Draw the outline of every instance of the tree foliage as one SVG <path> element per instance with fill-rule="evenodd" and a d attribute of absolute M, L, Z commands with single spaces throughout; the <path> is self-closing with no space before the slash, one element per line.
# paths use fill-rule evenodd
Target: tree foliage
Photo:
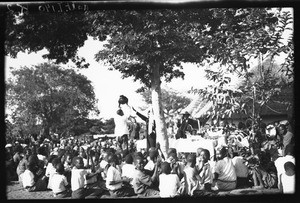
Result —
<path fill-rule="evenodd" d="M 29 14 L 24 13 L 21 15 L 17 15 L 12 12 L 8 12 L 6 18 L 5 43 L 4 42 L 6 55 L 13 57 L 16 57 L 18 53 L 27 51 L 28 53 L 35 52 L 45 49 L 49 52 L 42 57 L 53 60 L 57 63 L 67 63 L 70 59 L 75 63 L 78 68 L 86 68 L 90 65 L 84 61 L 85 59 L 77 55 L 78 47 L 82 47 L 87 39 L 87 34 L 90 29 L 90 23 L 85 18 L 85 14 L 80 12 L 76 13 L 69 13 L 63 12 L 59 14 L 37 12 L 33 12 Z"/>
<path fill-rule="evenodd" d="M 249 67 L 249 62 L 262 54 L 264 58 L 273 58 L 277 54 L 285 51 L 288 56 L 282 70 L 290 74 L 292 70 L 293 47 L 291 41 L 288 46 L 281 44 L 280 39 L 284 30 L 286 30 L 292 19 L 288 13 L 282 14 L 267 8 L 191 8 L 187 9 L 161 9 L 151 10 L 147 9 L 133 10 L 103 10 L 81 13 L 39 14 L 19 16 L 18 21 L 13 14 L 8 14 L 5 49 L 7 54 L 14 56 L 20 51 L 28 50 L 35 51 L 45 48 L 49 51 L 48 58 L 57 59 L 57 62 L 66 62 L 70 59 L 76 60 L 77 48 L 82 46 L 88 34 L 102 41 L 107 40 L 105 49 L 99 51 L 95 58 L 99 61 L 103 61 L 113 69 L 120 71 L 124 77 L 131 77 L 142 82 L 144 87 L 151 88 L 153 105 L 157 123 L 157 135 L 167 142 L 165 125 L 162 110 L 160 86 L 162 77 L 168 82 L 177 77 L 184 77 L 182 63 L 189 62 L 199 64 L 206 62 L 213 64 L 218 63 L 222 66 L 226 66 L 227 72 L 232 73 L 238 71 L 246 78 L 250 78 Z M 217 85 L 222 88 L 221 82 L 224 78 L 221 74 L 217 74 L 214 80 L 218 81 Z M 215 79 L 220 75 L 223 79 Z M 220 93 L 220 89 L 213 94 Z M 231 101 L 229 108 L 233 106 Z"/>
<path fill-rule="evenodd" d="M 293 83 L 293 67 L 294 69 L 292 34 L 288 37 L 286 44 L 283 39 L 285 32 L 291 29 L 292 19 L 291 13 L 277 9 L 258 8 L 254 9 L 217 9 L 216 16 L 222 19 L 222 24 L 215 32 L 213 36 L 206 32 L 208 51 L 213 56 L 206 61 L 211 65 L 218 63 L 220 67 L 217 71 L 207 70 L 207 78 L 215 82 L 206 89 L 198 90 L 192 90 L 192 92 L 198 92 L 206 98 L 214 103 L 211 115 L 219 117 L 229 117 L 234 113 L 244 113 L 252 116 L 254 107 L 256 114 L 260 114 L 260 109 L 265 106 L 274 101 L 279 102 L 279 96 L 287 87 L 291 87 Z M 228 88 L 231 79 L 229 75 L 234 73 L 239 76 L 243 82 L 236 89 Z M 279 56 L 285 56 L 285 60 L 280 63 L 275 58 Z M 250 65 L 255 60 L 257 61 L 256 65 Z M 291 106 L 292 101 L 285 101 Z"/>
<path fill-rule="evenodd" d="M 170 117 L 175 115 L 181 113 L 180 111 L 186 107 L 191 101 L 191 99 L 186 97 L 182 95 L 176 91 L 172 89 L 162 89 L 162 103 L 164 112 L 167 117 Z M 148 90 L 141 93 L 143 97 L 145 102 L 149 105 L 153 104 L 152 103 L 151 93 L 150 90 Z"/>
<path fill-rule="evenodd" d="M 51 128 L 54 130 L 62 131 L 71 127 L 73 122 L 77 119 L 87 117 L 90 111 L 97 111 L 95 105 L 96 101 L 94 91 L 90 81 L 84 76 L 75 72 L 75 70 L 69 69 L 64 69 L 56 65 L 45 63 L 30 67 L 23 67 L 19 69 L 15 69 L 11 71 L 13 77 L 8 80 L 6 92 L 6 98 L 7 106 L 13 107 L 13 112 L 12 116 L 13 120 L 21 120 L 24 125 L 31 123 L 35 125 L 38 123 L 42 124 L 45 128 Z"/>
<path fill-rule="evenodd" d="M 112 11 L 104 13 L 100 12 L 93 13 L 90 17 L 94 22 L 103 21 L 103 19 L 109 19 L 104 22 L 103 26 L 99 26 L 99 23 L 95 23 L 96 27 L 91 34 L 96 37 L 103 34 L 103 29 L 108 29 L 109 37 L 108 42 L 105 46 L 106 49 L 100 51 L 96 56 L 96 60 L 103 60 L 114 68 L 122 73 L 124 77 L 128 77 L 133 76 L 135 80 L 140 80 L 147 87 L 151 87 L 151 78 L 153 71 L 153 63 L 157 61 L 161 65 L 159 75 L 165 77 L 167 82 L 171 81 L 174 77 L 184 77 L 182 70 L 182 62 L 200 62 L 206 57 L 203 49 L 196 44 L 191 33 L 197 29 L 200 30 L 204 29 L 209 22 L 213 28 L 217 23 L 212 20 L 212 11 L 208 9 L 197 9 L 179 10 L 163 9 L 161 10 L 122 10 Z"/>

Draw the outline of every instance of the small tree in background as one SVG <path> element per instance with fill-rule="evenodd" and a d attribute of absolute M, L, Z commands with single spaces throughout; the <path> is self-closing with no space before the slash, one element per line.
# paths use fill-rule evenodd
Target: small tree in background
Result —
<path fill-rule="evenodd" d="M 6 88 L 6 105 L 12 107 L 13 114 L 12 115 L 13 120 L 20 122 L 25 126 L 34 125 L 38 123 L 42 125 L 44 130 L 45 136 L 49 136 L 49 131 L 57 132 L 61 132 L 72 125 L 72 122 L 79 118 L 86 118 L 90 111 L 97 111 L 95 105 L 96 101 L 94 91 L 90 81 L 84 76 L 75 72 L 73 69 L 64 69 L 56 65 L 45 63 L 30 68 L 28 67 L 24 67 L 11 71 L 13 77 L 8 80 Z"/>

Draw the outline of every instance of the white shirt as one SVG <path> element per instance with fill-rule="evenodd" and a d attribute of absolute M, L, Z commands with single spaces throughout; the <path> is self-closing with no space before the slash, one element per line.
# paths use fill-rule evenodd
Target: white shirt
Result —
<path fill-rule="evenodd" d="M 294 157 L 290 155 L 285 155 L 287 156 L 277 158 L 274 162 L 275 166 L 277 170 L 277 174 L 279 179 L 279 175 L 285 173 L 284 166 L 285 163 L 290 161 L 291 162 L 295 164 L 295 157 Z"/>
<path fill-rule="evenodd" d="M 99 167 L 103 169 L 107 166 L 108 162 L 104 160 L 103 160 L 102 159 L 99 165 L 101 166 Z"/>
<path fill-rule="evenodd" d="M 135 170 L 136 170 L 134 165 L 132 164 L 127 164 L 127 163 L 123 165 L 122 168 L 122 177 L 134 178 Z"/>
<path fill-rule="evenodd" d="M 249 173 L 248 168 L 245 164 L 242 156 L 236 156 L 232 158 L 232 162 L 235 168 L 237 178 L 238 177 L 247 178 Z"/>
<path fill-rule="evenodd" d="M 56 172 L 56 170 L 53 166 L 52 163 L 48 163 L 46 170 L 46 171 L 45 175 L 49 178 L 48 183 L 48 184 L 47 188 L 50 189 L 51 189 L 52 185 L 51 186 L 52 182 L 52 178 L 53 174 L 57 173 Z"/>
<path fill-rule="evenodd" d="M 188 166 L 186 168 L 185 166 L 184 172 L 186 176 L 186 180 L 187 186 L 186 190 L 188 195 L 192 195 L 195 190 L 199 190 L 201 189 L 201 185 L 199 181 L 197 180 L 196 176 L 196 172 L 195 168 L 192 168 Z"/>
<path fill-rule="evenodd" d="M 155 163 L 151 160 L 150 159 L 144 167 L 145 170 L 153 171 L 155 167 Z"/>
<path fill-rule="evenodd" d="M 122 110 L 125 116 L 126 115 L 128 117 L 133 116 L 131 117 L 135 117 L 135 111 L 134 113 L 132 109 L 129 105 L 125 104 L 121 104 L 120 107 Z"/>
<path fill-rule="evenodd" d="M 44 162 L 44 165 L 46 163 L 47 159 L 47 157 L 43 155 L 39 154 L 37 154 L 37 156 L 39 160 Z"/>
<path fill-rule="evenodd" d="M 122 116 L 121 116 L 117 114 L 116 114 L 114 118 L 115 126 L 114 133 L 116 137 L 119 137 L 124 135 L 125 134 L 129 135 L 129 129 L 127 124 L 128 118 L 129 117 L 125 114 Z"/>
<path fill-rule="evenodd" d="M 219 180 L 228 181 L 235 181 L 236 179 L 236 175 L 235 168 L 233 164 L 231 159 L 227 157 L 226 157 L 221 160 L 217 161 L 216 165 L 215 166 L 215 172 L 219 174 L 218 178 Z"/>
<path fill-rule="evenodd" d="M 278 184 L 278 188 L 281 183 L 280 175 L 285 173 L 284 164 L 289 161 L 295 164 L 295 157 L 290 155 L 285 155 L 287 156 L 277 158 L 274 162 L 277 172 Z"/>
<path fill-rule="evenodd" d="M 199 175 L 202 179 L 204 176 L 204 184 L 207 183 L 212 183 L 213 181 L 213 175 L 211 167 L 209 163 L 208 161 L 207 163 L 203 164 L 208 168 L 204 174 L 204 170 L 202 170 L 199 174 Z"/>
<path fill-rule="evenodd" d="M 295 186 L 296 182 L 295 184 L 296 178 L 295 180 L 295 175 L 291 176 L 286 175 L 286 173 L 283 173 L 281 177 L 283 192 L 285 194 L 294 194 L 295 192 Z"/>
<path fill-rule="evenodd" d="M 67 178 L 63 175 L 56 173 L 52 176 L 52 185 L 51 183 L 53 193 L 58 193 L 62 192 L 66 190 L 66 189 L 65 185 L 66 186 L 68 185 Z"/>
<path fill-rule="evenodd" d="M 45 175 L 48 177 L 50 177 L 50 175 L 53 175 L 56 171 L 57 170 L 53 167 L 52 163 L 48 163 L 46 169 Z"/>
<path fill-rule="evenodd" d="M 175 174 L 160 174 L 159 177 L 159 185 L 160 197 L 166 198 L 170 197 L 174 197 L 177 193 L 177 191 L 180 186 L 180 181 L 177 175 Z"/>
<path fill-rule="evenodd" d="M 114 184 L 115 185 L 110 185 L 109 182 L 114 181 L 120 181 L 122 179 L 121 176 L 121 172 L 119 170 L 112 166 L 111 165 L 108 169 L 107 173 L 106 182 L 106 188 L 110 190 L 116 190 L 121 188 L 122 187 L 122 183 Z"/>
<path fill-rule="evenodd" d="M 86 176 L 91 170 L 89 169 L 81 169 L 73 168 L 71 172 L 71 187 L 72 191 L 74 191 L 78 189 L 83 188 L 85 186 Z"/>
<path fill-rule="evenodd" d="M 21 174 L 22 178 L 23 187 L 26 188 L 27 186 L 32 187 L 35 183 L 34 179 L 34 175 L 30 170 L 26 169 L 24 172 L 24 173 Z"/>

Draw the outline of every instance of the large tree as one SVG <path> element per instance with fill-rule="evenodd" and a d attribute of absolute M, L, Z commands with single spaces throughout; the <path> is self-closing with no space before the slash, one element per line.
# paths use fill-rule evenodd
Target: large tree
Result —
<path fill-rule="evenodd" d="M 89 17 L 97 24 L 95 30 L 90 34 L 97 36 L 103 33 L 102 29 L 109 30 L 109 35 L 108 42 L 103 50 L 96 54 L 96 60 L 101 60 L 106 62 L 113 68 L 120 71 L 124 77 L 129 77 L 133 76 L 135 80 L 139 80 L 144 84 L 144 88 L 150 88 L 151 92 L 152 106 L 156 123 L 157 140 L 160 144 L 162 151 L 166 154 L 169 146 L 166 128 L 165 117 L 162 103 L 161 86 L 161 80 L 164 78 L 167 82 L 171 81 L 174 77 L 184 77 L 184 73 L 181 71 L 183 62 L 192 62 L 197 63 L 203 60 L 206 56 L 202 48 L 194 41 L 192 32 L 198 30 L 203 30 L 209 25 L 213 30 L 219 22 L 213 19 L 213 10 L 208 9 L 198 10 L 200 9 L 177 10 L 164 9 L 162 10 L 120 10 L 103 13 L 96 12 Z M 110 19 L 103 23 L 103 28 L 99 30 L 99 22 L 104 19 Z"/>
<path fill-rule="evenodd" d="M 81 13 L 63 13 L 49 14 L 45 13 L 31 14 L 25 14 L 16 20 L 15 15 L 11 14 L 8 15 L 6 36 L 9 41 L 5 43 L 6 53 L 12 55 L 23 50 L 35 51 L 46 48 L 49 52 L 48 58 L 53 58 L 60 62 L 65 62 L 69 59 L 76 60 L 77 48 L 83 45 L 88 34 L 100 40 L 108 40 L 105 49 L 96 54 L 96 59 L 107 62 L 113 69 L 120 71 L 124 77 L 131 77 L 142 82 L 146 88 L 150 88 L 152 93 L 152 103 L 157 124 L 157 137 L 165 153 L 168 147 L 168 140 L 166 135 L 165 120 L 162 108 L 160 83 L 163 78 L 168 82 L 177 77 L 183 77 L 182 64 L 186 62 L 200 63 L 207 59 L 212 59 L 216 62 L 231 63 L 231 60 L 240 59 L 237 54 L 230 58 L 226 57 L 231 51 L 247 55 L 248 51 L 240 53 L 239 46 L 227 46 L 226 42 L 227 38 L 242 42 L 238 36 L 241 30 L 245 33 L 249 30 L 253 30 L 266 25 L 272 27 L 277 18 L 267 8 L 245 8 L 242 13 L 253 13 L 244 18 L 240 9 L 206 9 L 188 8 L 182 9 L 178 9 L 129 10 L 103 10 Z M 252 35 L 257 41 L 264 40 L 258 35 Z M 238 64 L 242 64 L 243 61 L 238 60 Z M 84 61 L 77 59 L 79 64 Z"/>
<path fill-rule="evenodd" d="M 13 120 L 18 121 L 22 120 L 23 125 L 34 124 L 32 125 L 41 124 L 45 132 L 45 136 L 49 136 L 49 130 L 51 130 L 62 133 L 67 129 L 71 128 L 76 120 L 82 118 L 86 118 L 91 111 L 97 111 L 95 106 L 96 102 L 94 91 L 90 81 L 84 76 L 71 69 L 65 69 L 53 64 L 44 63 L 31 67 L 23 67 L 11 70 L 12 76 L 8 81 L 6 87 L 6 103 L 7 107 L 11 107 Z"/>

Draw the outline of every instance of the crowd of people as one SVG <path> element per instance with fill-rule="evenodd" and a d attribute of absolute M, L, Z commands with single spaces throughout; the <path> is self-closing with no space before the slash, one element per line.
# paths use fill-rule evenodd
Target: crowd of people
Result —
<path fill-rule="evenodd" d="M 252 187 L 257 189 L 270 188 L 278 188 L 281 192 L 290 194 L 295 192 L 295 163 L 294 150 L 295 146 L 294 135 L 290 130 L 288 123 L 275 123 L 267 125 L 260 123 L 254 128 L 240 121 L 237 127 L 224 121 L 217 122 L 204 126 L 196 136 L 200 136 L 206 139 L 213 139 L 215 143 L 215 152 L 213 157 L 207 149 L 199 147 L 196 152 L 184 153 L 180 152 L 175 148 L 169 148 L 166 156 L 160 148 L 160 144 L 156 142 L 155 121 L 150 117 L 151 109 L 148 116 L 143 115 L 128 105 L 128 100 L 125 96 L 121 95 L 115 118 L 115 138 L 99 138 L 95 140 L 91 140 L 85 137 L 80 138 L 70 137 L 54 141 L 50 139 L 31 139 L 25 143 L 18 141 L 5 144 L 7 181 L 19 181 L 27 192 L 52 190 L 54 198 L 72 198 L 76 199 L 89 198 L 99 198 L 105 195 L 113 197 L 163 197 L 190 196 L 205 196 L 213 195 L 220 191 L 226 191 L 235 189 Z M 130 132 L 128 121 L 133 115 L 138 116 L 146 122 L 147 130 L 146 136 L 147 144 L 145 149 L 137 150 L 135 143 L 140 138 L 136 136 L 129 136 Z M 173 135 L 175 139 L 185 139 L 188 137 L 182 137 L 183 131 L 180 136 Z M 212 136 L 219 132 L 218 136 Z"/>

